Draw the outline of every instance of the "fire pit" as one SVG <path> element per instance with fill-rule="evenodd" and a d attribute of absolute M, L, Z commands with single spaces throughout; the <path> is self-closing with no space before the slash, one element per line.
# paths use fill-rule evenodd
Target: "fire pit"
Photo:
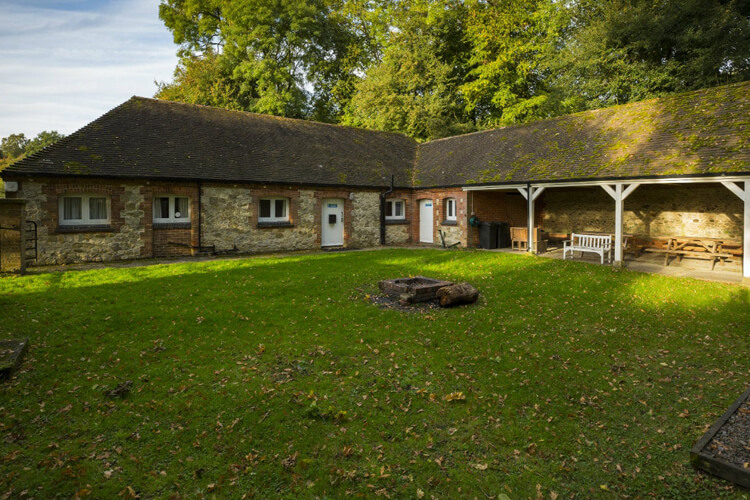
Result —
<path fill-rule="evenodd" d="M 398 296 L 402 302 L 409 303 L 416 303 L 430 301 L 436 299 L 436 294 L 439 289 L 453 284 L 452 282 L 433 279 L 421 276 L 410 278 L 403 278 L 388 280 L 383 280 L 378 283 L 380 290 L 385 293 L 392 296 Z"/>

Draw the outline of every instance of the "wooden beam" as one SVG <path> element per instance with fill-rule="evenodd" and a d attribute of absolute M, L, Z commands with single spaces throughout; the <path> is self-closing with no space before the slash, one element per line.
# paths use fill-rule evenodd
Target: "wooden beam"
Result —
<path fill-rule="evenodd" d="M 524 198 L 528 200 L 528 196 L 527 189 L 525 188 L 517 187 L 519 188 L 515 188 L 523 195 Z"/>
<path fill-rule="evenodd" d="M 623 201 L 638 187 L 640 186 L 640 183 L 632 183 L 623 191 L 623 195 L 622 197 Z"/>
<path fill-rule="evenodd" d="M 545 187 L 538 187 L 536 188 L 532 188 L 533 193 L 532 198 L 534 200 L 535 200 L 540 196 L 545 189 Z"/>
<path fill-rule="evenodd" d="M 617 200 L 617 196 L 614 189 L 610 185 L 606 184 L 602 184 L 601 186 L 613 199 Z"/>
<path fill-rule="evenodd" d="M 746 192 L 739 187 L 736 182 L 722 181 L 721 184 L 728 188 L 731 191 L 741 199 L 744 201 L 745 199 Z"/>

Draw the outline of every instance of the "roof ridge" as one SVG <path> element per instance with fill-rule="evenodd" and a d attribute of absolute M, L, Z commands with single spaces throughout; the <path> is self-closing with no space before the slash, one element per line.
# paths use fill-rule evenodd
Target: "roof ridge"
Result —
<path fill-rule="evenodd" d="M 242 114 L 265 119 L 284 121 L 296 122 L 304 124 L 321 125 L 342 129 L 362 131 L 370 133 L 374 133 L 398 136 L 407 139 L 416 144 L 418 144 L 416 140 L 403 133 L 390 131 L 378 130 L 335 123 L 331 123 L 301 118 L 294 118 L 242 110 L 232 109 L 202 104 L 168 100 L 149 97 L 138 96 L 134 96 L 130 99 L 137 99 L 149 101 L 161 104 L 174 105 L 203 108 L 213 111 Z"/>

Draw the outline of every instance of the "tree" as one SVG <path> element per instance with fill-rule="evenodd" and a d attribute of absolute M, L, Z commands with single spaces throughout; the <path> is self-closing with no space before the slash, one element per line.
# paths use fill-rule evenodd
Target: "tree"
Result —
<path fill-rule="evenodd" d="M 165 0 L 160 6 L 160 16 L 180 47 L 181 62 L 174 83 L 161 85 L 157 95 L 228 107 L 291 117 L 306 117 L 314 114 L 317 119 L 334 120 L 348 101 L 353 87 L 350 82 L 356 72 L 362 72 L 376 49 L 377 42 L 371 19 L 357 10 L 356 5 L 363 5 L 362 10 L 368 14 L 374 10 L 362 0 L 353 6 L 342 0 L 250 0 L 239 2 L 224 0 Z"/>
<path fill-rule="evenodd" d="M 457 91 L 457 84 L 465 73 L 464 59 L 468 48 L 464 46 L 462 26 L 465 11 L 460 3 L 452 1 L 410 2 L 407 9 L 393 8 L 394 29 L 386 43 L 382 61 L 370 69 L 359 83 L 342 119 L 343 124 L 404 133 L 419 140 L 432 139 L 467 131 L 471 128 Z"/>
<path fill-rule="evenodd" d="M 658 96 L 750 79 L 750 2 L 737 0 L 581 0 L 574 9 L 574 30 L 552 64 L 555 70 L 554 84 L 573 110 L 589 109 L 641 100 Z"/>
<path fill-rule="evenodd" d="M 174 80 L 169 83 L 157 83 L 156 97 L 161 99 L 240 110 L 252 108 L 252 95 L 243 94 L 238 83 L 232 77 L 232 69 L 209 48 L 201 56 L 185 55 L 180 61 L 174 73 Z"/>
<path fill-rule="evenodd" d="M 23 155 L 29 143 L 29 139 L 27 139 L 23 133 L 18 134 L 11 134 L 0 141 L 0 157 L 8 159 L 14 159 Z"/>
<path fill-rule="evenodd" d="M 49 146 L 65 137 L 64 135 L 54 131 L 42 131 L 33 139 L 29 141 L 25 149 L 24 154 L 29 155 L 41 150 L 46 147 Z"/>
<path fill-rule="evenodd" d="M 24 133 L 15 134 L 11 134 L 0 141 L 0 158 L 7 160 L 17 160 L 24 156 L 32 154 L 56 142 L 65 136 L 55 131 L 42 131 L 33 139 L 27 139 Z"/>
<path fill-rule="evenodd" d="M 470 71 L 460 89 L 466 100 L 467 111 L 471 112 L 483 128 L 547 117 L 556 113 L 547 83 L 550 73 L 548 65 L 549 55 L 559 44 L 568 22 L 567 11 L 562 2 L 551 0 L 511 0 L 504 2 L 492 0 L 469 0 L 468 5 L 469 14 L 466 37 L 471 43 Z"/>

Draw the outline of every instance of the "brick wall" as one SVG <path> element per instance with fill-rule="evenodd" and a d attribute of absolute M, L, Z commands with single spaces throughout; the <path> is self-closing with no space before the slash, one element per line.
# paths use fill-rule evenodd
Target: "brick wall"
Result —
<path fill-rule="evenodd" d="M 199 242 L 198 233 L 199 218 L 198 195 L 198 187 L 196 183 L 176 183 L 150 182 L 140 188 L 143 198 L 141 224 L 145 231 L 142 238 L 143 244 L 141 257 L 150 258 L 165 258 L 187 256 L 194 254 L 197 250 Z M 173 196 L 188 197 L 190 201 L 190 220 L 189 227 L 178 227 L 172 224 L 154 224 L 153 217 L 154 198 L 164 196 Z"/>
<path fill-rule="evenodd" d="M 25 223 L 26 219 L 25 210 L 25 201 L 17 199 L 0 199 L 0 272 L 14 272 L 23 273 L 25 270 Z"/>
<path fill-rule="evenodd" d="M 527 200 L 516 190 L 501 191 L 497 190 L 472 192 L 471 207 L 472 212 L 483 222 L 505 222 L 513 226 L 526 227 L 528 214 Z M 537 198 L 535 206 L 535 217 L 537 226 L 543 224 L 544 202 Z M 472 228 L 470 240 L 473 247 L 479 246 L 479 230 Z"/>
<path fill-rule="evenodd" d="M 441 245 L 439 231 L 443 232 L 447 244 L 459 242 L 461 246 L 467 246 L 468 238 L 468 224 L 469 210 L 467 193 L 459 188 L 450 188 L 448 189 L 425 189 L 415 191 L 409 195 L 409 202 L 410 211 L 406 213 L 411 222 L 410 231 L 411 242 L 418 243 L 420 239 L 420 223 L 419 202 L 423 200 L 432 200 L 433 204 L 433 241 L 435 245 Z M 456 202 L 456 224 L 451 224 L 445 220 L 445 203 L 448 198 L 454 198 Z"/>

